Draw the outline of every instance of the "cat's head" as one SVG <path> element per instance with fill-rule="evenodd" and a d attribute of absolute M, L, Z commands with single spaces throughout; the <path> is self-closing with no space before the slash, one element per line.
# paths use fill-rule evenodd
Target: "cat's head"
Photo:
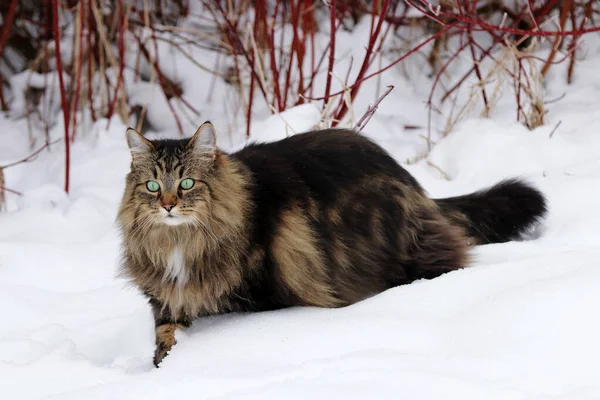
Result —
<path fill-rule="evenodd" d="M 126 133 L 128 145 L 132 155 L 131 170 L 127 178 L 126 196 L 122 206 L 129 210 L 139 225 L 150 227 L 157 226 L 202 225 L 208 216 L 211 198 L 210 187 L 215 171 L 215 160 L 217 156 L 216 137 L 213 125 L 207 121 L 199 127 L 192 138 L 177 140 L 160 140 L 150 141 L 133 129 L 129 128 Z"/>

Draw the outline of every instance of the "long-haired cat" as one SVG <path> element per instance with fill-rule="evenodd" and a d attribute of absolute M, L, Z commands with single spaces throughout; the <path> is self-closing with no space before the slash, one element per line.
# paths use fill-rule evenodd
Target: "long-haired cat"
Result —
<path fill-rule="evenodd" d="M 421 279 L 429 279 L 469 265 L 468 248 L 477 244 L 506 242 L 517 238 L 540 219 L 546 212 L 545 198 L 537 190 L 517 180 L 507 180 L 489 189 L 464 196 L 435 200 L 428 197 L 417 181 L 383 149 L 367 138 L 350 130 L 330 129 L 299 134 L 273 143 L 252 144 L 231 155 L 217 149 L 214 127 L 206 121 L 190 139 L 149 141 L 133 129 L 127 130 L 127 141 L 133 157 L 118 218 L 123 237 L 122 271 L 148 298 L 154 313 L 156 332 L 154 363 L 157 367 L 175 343 L 175 328 L 188 326 L 198 317 L 220 313 L 269 310 L 293 306 L 341 307 L 350 305 L 393 287 Z"/>

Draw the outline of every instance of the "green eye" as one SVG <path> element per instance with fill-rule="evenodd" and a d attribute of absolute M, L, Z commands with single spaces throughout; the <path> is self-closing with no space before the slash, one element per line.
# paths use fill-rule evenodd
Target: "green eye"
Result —
<path fill-rule="evenodd" d="M 155 192 L 159 191 L 160 187 L 159 183 L 155 181 L 148 181 L 146 184 L 146 188 L 151 192 Z"/>
<path fill-rule="evenodd" d="M 180 184 L 180 186 L 182 189 L 187 190 L 191 189 L 194 185 L 194 180 L 190 178 L 185 178 L 187 179 L 182 180 Z"/>

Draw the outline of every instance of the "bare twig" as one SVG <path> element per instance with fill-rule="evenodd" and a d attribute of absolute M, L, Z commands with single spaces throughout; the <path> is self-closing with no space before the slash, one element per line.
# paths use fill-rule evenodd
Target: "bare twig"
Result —
<path fill-rule="evenodd" d="M 37 150 L 26 157 L 20 160 L 1 166 L 0 165 L 0 169 L 4 169 L 12 167 L 20 164 L 29 162 L 33 160 L 39 154 L 45 149 L 51 145 L 56 143 L 61 140 L 59 139 L 56 140 L 45 144 Z"/>
<path fill-rule="evenodd" d="M 2 192 L 6 191 L 7 192 L 20 196 L 22 196 L 22 193 L 18 191 L 2 186 L 0 186 L 0 204 L 3 204 L 4 202 L 4 196 Z"/>
<path fill-rule="evenodd" d="M 363 130 L 373 116 L 382 100 L 394 89 L 394 85 L 389 85 L 386 90 L 376 101 L 373 105 L 370 105 L 365 113 L 353 128 L 359 132 Z"/>
<path fill-rule="evenodd" d="M 555 133 L 559 127 L 561 125 L 562 121 L 558 121 L 558 122 L 553 129 L 549 135 L 549 138 L 552 138 Z"/>

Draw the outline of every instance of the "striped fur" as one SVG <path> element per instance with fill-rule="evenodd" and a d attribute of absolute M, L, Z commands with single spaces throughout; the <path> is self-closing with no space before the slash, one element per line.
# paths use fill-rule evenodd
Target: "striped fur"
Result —
<path fill-rule="evenodd" d="M 231 155 L 217 149 L 213 125 L 205 122 L 191 139 L 148 141 L 135 131 L 128 130 L 128 142 L 132 152 L 132 163 L 118 217 L 123 239 L 122 273 L 147 296 L 154 312 L 157 333 L 156 366 L 173 346 L 175 327 L 188 327 L 198 317 L 229 312 L 270 310 L 293 306 L 344 307 L 390 288 L 424 278 L 430 279 L 468 265 L 470 243 L 491 243 L 515 239 L 545 214 L 545 200 L 539 192 L 520 182 L 510 181 L 483 192 L 455 198 L 434 200 L 429 198 L 414 178 L 380 147 L 366 138 L 349 130 L 323 130 L 296 135 L 274 143 L 252 144 Z M 191 190 L 182 190 L 179 184 L 186 177 L 196 181 Z M 159 182 L 161 190 L 150 193 L 145 184 L 150 180 Z M 174 207 L 170 212 L 164 211 L 167 204 Z"/>

